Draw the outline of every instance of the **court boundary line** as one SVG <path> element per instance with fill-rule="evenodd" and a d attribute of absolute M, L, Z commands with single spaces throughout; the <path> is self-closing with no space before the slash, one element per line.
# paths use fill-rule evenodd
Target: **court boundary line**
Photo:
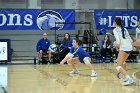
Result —
<path fill-rule="evenodd" d="M 68 84 L 65 80 L 60 79 L 60 78 L 53 75 L 49 73 L 38 68 L 34 67 L 35 71 L 36 70 L 47 77 L 47 78 L 54 79 L 56 80 L 56 82 L 66 87 Z M 46 65 L 49 67 L 51 65 Z M 49 77 L 46 76 L 48 75 Z"/>
<path fill-rule="evenodd" d="M 108 67 L 107 68 L 107 64 L 106 67 L 104 64 L 104 69 L 108 70 L 109 72 L 115 75 L 115 72 L 117 71 L 114 71 Z M 138 86 L 139 88 L 140 84 L 139 83 L 138 85 L 135 81 L 135 86 Z M 137 68 L 133 68 L 131 69 L 128 70 L 137 69 L 139 68 Z M 133 76 L 134 72 L 132 75 L 132 77 L 136 80 Z M 139 79 L 139 81 L 140 81 L 140 80 Z"/>
<path fill-rule="evenodd" d="M 137 76 L 133 75 L 138 72 L 140 72 L 140 71 L 135 71 L 134 73 L 133 71 L 132 77 L 136 80 L 140 82 L 140 80 L 135 77 Z"/>

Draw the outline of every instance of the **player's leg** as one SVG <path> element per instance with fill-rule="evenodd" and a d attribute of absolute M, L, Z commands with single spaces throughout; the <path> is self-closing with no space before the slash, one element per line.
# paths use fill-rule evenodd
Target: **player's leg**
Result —
<path fill-rule="evenodd" d="M 48 52 L 49 61 L 51 61 L 51 58 L 52 54 L 50 50 L 48 48 L 47 54 Z"/>
<path fill-rule="evenodd" d="M 118 55 L 118 59 L 117 66 L 116 68 L 118 72 L 122 73 L 127 80 L 124 84 L 124 85 L 128 85 L 134 82 L 132 78 L 130 78 L 130 77 L 127 73 L 125 69 L 122 67 L 124 62 L 125 62 L 129 55 L 130 54 L 125 53 L 127 52 L 121 51 L 120 51 Z"/>
<path fill-rule="evenodd" d="M 125 82 L 126 80 L 124 76 L 121 72 L 118 72 L 117 75 L 117 77 L 121 80 Z M 126 72 L 126 62 L 123 62 L 122 67 Z"/>
<path fill-rule="evenodd" d="M 126 72 L 126 62 L 124 61 L 122 65 L 123 68 Z M 125 59 L 129 58 L 128 57 L 127 55 Z"/>
<path fill-rule="evenodd" d="M 110 58 L 110 62 L 113 62 L 112 52 L 111 48 L 110 48 L 106 50 L 109 54 Z"/>
<path fill-rule="evenodd" d="M 91 63 L 91 58 L 87 57 L 86 56 L 83 60 L 86 65 L 88 66 L 91 71 L 91 76 L 96 77 L 97 75 L 97 73 L 95 72 Z"/>
<path fill-rule="evenodd" d="M 74 57 L 76 58 L 71 58 L 67 61 L 68 65 L 72 67 L 73 70 L 68 73 L 70 74 L 78 74 L 79 72 L 75 66 L 75 64 L 81 64 L 81 63 L 78 58 L 79 57 Z"/>
<path fill-rule="evenodd" d="M 103 60 L 101 61 L 105 62 L 106 56 L 106 50 L 107 49 L 103 48 L 101 50 L 101 55 Z"/>
<path fill-rule="evenodd" d="M 39 61 L 42 61 L 42 55 L 43 51 L 41 49 L 38 53 L 38 57 Z"/>
<path fill-rule="evenodd" d="M 125 62 L 129 55 L 123 51 L 120 51 L 118 55 L 118 60 L 116 70 L 117 68 L 118 72 L 121 72 L 124 76 L 128 76 L 127 75 L 125 68 L 121 67 L 125 65 L 123 63 Z"/>

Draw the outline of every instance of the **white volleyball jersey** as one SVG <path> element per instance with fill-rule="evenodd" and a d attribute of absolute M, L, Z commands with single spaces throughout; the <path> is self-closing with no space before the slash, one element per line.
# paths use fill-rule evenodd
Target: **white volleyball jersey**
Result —
<path fill-rule="evenodd" d="M 118 44 L 119 42 L 120 46 L 120 49 L 118 50 L 128 51 L 132 51 L 133 48 L 131 43 L 133 42 L 127 30 L 127 29 L 124 28 L 125 32 L 124 30 L 125 40 L 122 36 L 122 31 L 121 27 L 117 26 L 118 27 L 114 28 L 113 32 L 116 40 Z"/>
<path fill-rule="evenodd" d="M 140 41 L 140 36 L 139 38 L 140 30 L 139 28 L 136 28 L 136 41 Z"/>

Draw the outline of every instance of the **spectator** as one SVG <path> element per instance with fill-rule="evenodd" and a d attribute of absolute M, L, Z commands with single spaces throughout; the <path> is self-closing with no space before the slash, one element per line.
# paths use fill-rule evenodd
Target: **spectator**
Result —
<path fill-rule="evenodd" d="M 50 42 L 47 38 L 47 33 L 43 33 L 43 38 L 42 38 L 37 42 L 36 49 L 37 53 L 38 51 L 38 55 L 39 63 L 43 62 L 42 61 L 42 54 L 45 53 L 49 53 L 49 60 L 51 60 L 51 53 L 49 49 L 50 43 Z"/>
<path fill-rule="evenodd" d="M 65 36 L 62 42 L 60 49 L 62 51 L 60 51 L 58 56 L 59 56 L 60 61 L 61 60 L 69 53 L 70 49 L 72 46 L 72 40 L 73 42 L 72 38 L 71 38 L 69 33 L 65 33 Z"/>
<path fill-rule="evenodd" d="M 106 53 L 108 52 L 110 56 L 110 61 L 112 62 L 113 61 L 112 54 L 112 50 L 111 49 L 112 45 L 112 41 L 110 39 L 109 35 L 106 34 L 104 38 L 104 40 L 102 40 L 101 45 L 101 53 L 103 60 L 104 63 L 106 58 Z"/>

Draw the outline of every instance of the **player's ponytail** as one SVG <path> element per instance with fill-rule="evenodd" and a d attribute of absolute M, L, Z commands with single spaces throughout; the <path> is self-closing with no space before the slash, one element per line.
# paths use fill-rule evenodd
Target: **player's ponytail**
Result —
<path fill-rule="evenodd" d="M 122 31 L 121 29 L 122 33 L 122 36 L 125 40 L 125 33 L 124 35 L 125 30 L 122 24 L 122 21 L 120 17 L 116 17 L 114 21 L 115 21 L 117 25 L 121 27 Z"/>
<path fill-rule="evenodd" d="M 125 40 L 125 36 L 124 31 L 125 31 L 123 26 L 122 25 L 120 26 L 122 30 L 122 36 Z"/>

